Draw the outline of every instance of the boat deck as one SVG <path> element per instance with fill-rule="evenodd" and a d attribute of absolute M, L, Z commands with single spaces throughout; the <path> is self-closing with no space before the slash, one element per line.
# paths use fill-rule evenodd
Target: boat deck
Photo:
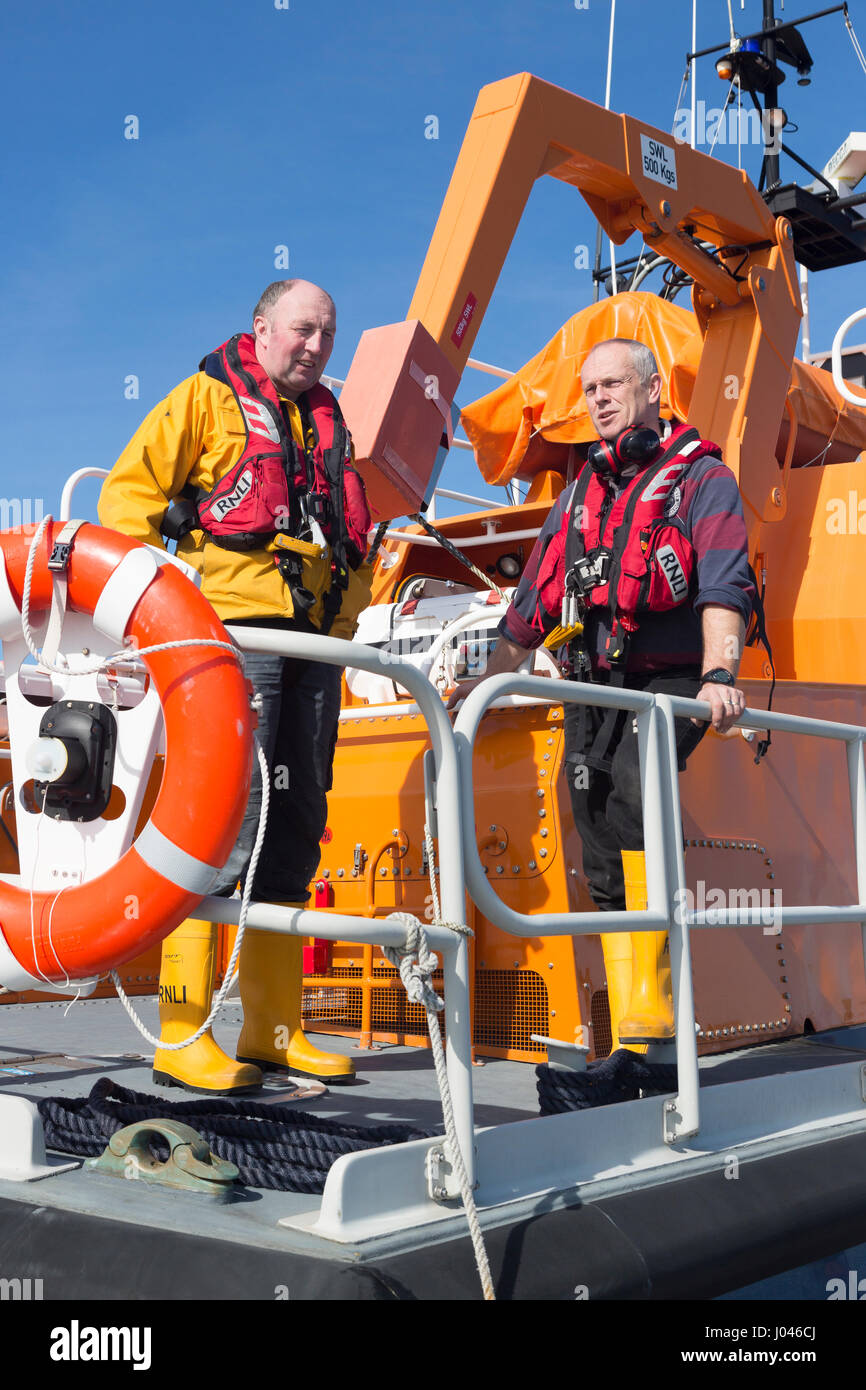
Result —
<path fill-rule="evenodd" d="M 158 1297 L 275 1298 L 274 1289 L 287 1288 L 286 1296 L 314 1297 L 308 1262 L 372 1284 L 379 1288 L 382 1276 L 368 1264 L 371 1251 L 325 1242 L 311 1232 L 277 1223 L 318 1210 L 319 1196 L 246 1188 L 222 1205 L 199 1195 L 125 1182 L 78 1167 L 31 1183 L 0 1182 L 0 1254 L 6 1255 L 29 1219 L 31 1270 L 46 1280 L 45 1297 Z M 162 1101 L 192 1099 L 185 1092 L 154 1087 L 145 1044 L 116 1000 L 7 1005 L 0 1012 L 0 1093 L 31 1098 L 84 1096 L 103 1075 L 133 1090 L 157 1094 Z M 361 1052 L 350 1038 L 317 1038 L 318 1044 L 354 1055 L 358 1082 L 294 1104 L 317 1115 L 354 1124 L 400 1122 L 436 1130 L 441 1124 L 441 1110 L 430 1051 L 392 1046 Z M 866 1025 L 784 1042 L 774 1042 L 702 1061 L 702 1085 L 866 1061 Z M 473 1070 L 478 1127 L 529 1121 L 538 1114 L 534 1066 L 491 1059 Z M 217 1040 L 231 1053 L 241 1025 L 240 1004 L 230 1000 L 215 1028 Z M 374 1242 L 376 1262 L 387 1256 L 394 1268 L 413 1244 L 398 1234 Z M 471 1262 L 463 1214 L 457 1212 L 438 1240 L 460 1239 L 464 1258 Z M 278 1105 L 297 1087 L 292 1082 L 271 1082 L 257 1099 Z M 69 1280 L 69 1249 L 81 1243 L 80 1280 L 69 1292 L 55 1281 Z M 146 997 L 135 1002 L 142 1019 L 154 1033 L 158 1026 L 157 1001 Z M 340 1294 L 322 1286 L 323 1297 L 386 1297 L 394 1292 L 348 1292 Z M 35 1217 L 44 1222 L 49 1213 L 57 1229 L 33 1233 Z M 306 1261 L 302 1295 L 290 1293 L 301 1278 L 299 1261 Z"/>
<path fill-rule="evenodd" d="M 128 1089 L 156 1095 L 161 1103 L 203 1099 L 179 1089 L 154 1086 L 151 1069 L 152 1055 L 118 1000 L 82 1001 L 71 1006 L 67 1001 L 5 1006 L 0 1014 L 0 1094 L 15 1094 L 35 1101 L 44 1096 L 73 1097 L 87 1095 L 98 1078 L 106 1076 Z M 193 1194 L 126 1183 L 82 1168 L 24 1184 L 0 1180 L 0 1200 L 8 1198 L 126 1222 L 167 1224 L 191 1234 L 282 1249 L 297 1248 L 299 1233 L 278 1226 L 279 1219 L 317 1210 L 319 1195 L 249 1189 L 224 1206 Z M 353 1124 L 404 1123 L 432 1130 L 442 1129 L 442 1112 L 430 1050 L 392 1046 L 360 1051 L 350 1038 L 310 1035 L 317 1045 L 355 1057 L 357 1081 L 291 1104 L 321 1117 Z M 475 1070 L 477 1124 L 487 1126 L 528 1119 L 538 1113 L 534 1067 L 493 1059 Z M 229 999 L 213 1029 L 217 1041 L 233 1056 L 242 1021 L 240 1003 Z M 299 1082 L 268 1078 L 263 1092 L 249 1098 L 280 1105 L 297 1092 Z M 140 1018 L 155 1036 L 159 1028 L 157 999 L 143 996 L 133 1001 Z"/>
<path fill-rule="evenodd" d="M 72 1097 L 86 1095 L 99 1077 L 106 1076 L 132 1090 L 154 1094 L 165 1102 L 199 1098 L 179 1089 L 153 1085 L 150 1051 L 118 1000 L 89 1000 L 72 1004 L 65 1001 L 4 1006 L 0 1012 L 0 1094 L 16 1094 L 36 1100 L 43 1096 Z M 442 1124 L 442 1113 L 430 1049 L 377 1044 L 373 1050 L 359 1049 L 352 1038 L 310 1034 L 317 1046 L 354 1057 L 357 1081 L 349 1086 L 331 1086 L 325 1094 L 292 1103 L 313 1108 L 316 1115 L 353 1124 L 405 1123 L 436 1131 Z M 798 1038 L 778 1040 L 704 1058 L 700 1060 L 701 1086 L 866 1060 L 866 1024 Z M 473 1070 L 476 1126 L 483 1127 L 530 1119 L 539 1114 L 534 1064 L 483 1058 Z M 216 1023 L 213 1035 L 228 1054 L 233 1056 L 242 1021 L 240 1002 L 229 999 Z M 269 1077 L 260 1099 L 280 1105 L 302 1083 Z M 133 1001 L 140 1018 L 155 1036 L 159 1029 L 156 997 L 143 996 Z"/>

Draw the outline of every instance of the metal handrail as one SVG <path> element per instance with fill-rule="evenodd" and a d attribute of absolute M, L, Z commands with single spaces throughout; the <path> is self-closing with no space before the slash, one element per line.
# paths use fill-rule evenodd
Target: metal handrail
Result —
<path fill-rule="evenodd" d="M 486 363 L 469 357 L 466 362 L 466 367 L 475 369 L 480 372 L 490 374 L 508 380 L 514 374 L 507 369 Z M 321 379 L 331 390 L 335 386 L 341 387 L 345 386 L 345 380 L 330 376 L 323 375 Z"/>
<path fill-rule="evenodd" d="M 465 502 L 486 510 L 493 510 L 498 509 L 499 505 L 495 499 L 483 498 L 444 488 L 438 488 L 434 491 L 436 496 Z"/>
<path fill-rule="evenodd" d="M 87 477 L 96 477 L 105 478 L 109 476 L 109 470 L 96 467 L 84 467 L 72 473 L 66 481 L 62 490 L 59 515 L 59 520 L 63 522 L 71 520 L 71 503 L 73 494 L 78 484 Z"/>
<path fill-rule="evenodd" d="M 750 908 L 723 909 L 708 922 L 706 913 L 687 910 L 687 901 L 675 723 L 675 717 L 710 718 L 708 703 L 639 691 L 626 691 L 580 682 L 507 674 L 486 679 L 470 693 L 454 724 L 460 762 L 462 813 L 467 886 L 477 907 L 496 927 L 517 936 L 582 935 L 599 932 L 668 930 L 676 1028 L 674 1041 L 679 1085 L 676 1100 L 665 1102 L 664 1139 L 670 1144 L 698 1134 L 700 1126 L 699 1079 L 690 939 L 690 928 L 766 925 L 763 911 Z M 474 837 L 472 758 L 474 741 L 487 707 L 507 692 L 537 696 L 539 703 L 575 703 L 636 711 L 647 881 L 647 910 L 554 914 L 541 918 L 517 912 L 503 903 L 485 876 Z M 774 908 L 774 921 L 785 925 L 859 921 L 866 964 L 866 763 L 863 756 L 866 728 L 782 713 L 746 709 L 736 722 L 740 728 L 807 735 L 846 743 L 859 901 L 852 905 Z"/>
<path fill-rule="evenodd" d="M 866 308 L 853 312 L 843 321 L 834 337 L 831 351 L 832 365 L 832 374 L 834 386 L 845 401 L 866 409 L 866 396 L 854 394 L 847 385 L 842 372 L 842 343 L 851 326 L 856 322 L 866 317 Z"/>
<path fill-rule="evenodd" d="M 493 365 L 485 363 L 477 359 L 471 358 L 467 358 L 466 367 L 472 368 L 478 371 L 496 376 L 506 380 L 511 378 L 515 374 L 506 369 Z"/>
<path fill-rule="evenodd" d="M 738 727 L 757 730 L 767 729 L 845 743 L 857 873 L 858 903 L 848 905 L 775 905 L 773 911 L 773 923 L 782 927 L 814 923 L 861 922 L 865 962 L 866 958 L 866 764 L 863 756 L 866 728 L 777 712 L 746 710 L 737 723 Z M 708 929 L 719 926 L 766 925 L 765 908 L 711 908 L 711 921 L 706 911 L 680 910 L 689 926 Z M 663 722 L 672 729 L 674 718 L 696 717 L 703 713 L 704 706 L 699 702 L 681 697 L 659 695 L 657 699 Z M 678 851 L 682 855 L 681 840 Z"/>
<path fill-rule="evenodd" d="M 460 765 L 464 858 L 467 886 L 478 909 L 498 928 L 514 936 L 538 936 L 539 917 L 517 912 L 502 901 L 484 873 L 474 835 L 472 756 L 474 741 L 487 708 L 508 693 L 534 697 L 539 703 L 588 704 L 635 712 L 638 732 L 647 863 L 648 908 L 643 911 L 563 913 L 545 914 L 543 927 L 545 935 L 575 935 L 637 930 L 667 930 L 669 915 L 661 830 L 663 811 L 661 791 L 663 785 L 658 764 L 656 729 L 659 721 L 653 694 L 517 673 L 488 677 L 472 690 L 458 714 L 454 728 Z"/>
<path fill-rule="evenodd" d="M 437 820 L 441 911 L 445 922 L 464 922 L 466 914 L 457 750 L 450 721 L 438 692 L 417 668 L 362 644 L 319 635 L 227 624 L 228 632 L 243 650 L 314 661 L 343 668 L 349 665 L 386 676 L 410 692 L 427 724 L 433 752 L 432 796 Z M 424 928 L 431 948 L 442 953 L 446 1028 L 446 1061 L 459 1142 L 470 1183 L 474 1183 L 474 1131 L 471 1062 L 471 1035 L 468 938 L 450 929 L 429 924 Z M 405 943 L 405 929 L 382 920 L 304 909 L 291 909 L 263 903 L 250 903 L 247 921 L 251 928 L 278 933 L 399 946 Z M 198 909 L 206 919 L 236 925 L 241 904 L 236 900 L 207 896 Z"/>
<path fill-rule="evenodd" d="M 669 1139 L 688 1137 L 699 1131 L 699 1091 L 697 1045 L 694 1027 L 693 983 L 690 963 L 689 932 L 691 928 L 710 928 L 717 924 L 705 921 L 706 914 L 687 910 L 684 856 L 681 829 L 681 815 L 676 753 L 675 717 L 706 717 L 710 707 L 703 702 L 658 694 L 655 698 L 664 729 L 667 757 L 660 761 L 667 786 L 662 798 L 675 833 L 666 836 L 667 880 L 674 885 L 674 899 L 671 905 L 670 944 L 676 1027 L 676 1043 L 679 1089 L 675 1111 L 669 1115 Z M 773 922 L 791 926 L 798 922 L 827 922 L 860 921 L 864 955 L 866 961 L 866 767 L 863 758 L 864 728 L 777 712 L 746 710 L 736 722 L 740 728 L 796 733 L 845 742 L 847 749 L 859 900 L 857 907 L 781 908 Z M 725 926 L 764 926 L 764 918 L 749 908 L 725 909 Z"/>

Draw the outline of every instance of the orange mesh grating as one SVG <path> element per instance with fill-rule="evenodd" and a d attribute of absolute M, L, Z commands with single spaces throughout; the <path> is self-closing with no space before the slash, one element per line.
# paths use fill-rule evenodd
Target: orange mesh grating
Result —
<path fill-rule="evenodd" d="M 544 1046 L 531 1041 L 531 1033 L 547 1036 L 549 1029 L 549 1010 L 547 989 L 541 976 L 533 971 L 514 971 L 478 970 L 475 977 L 475 1007 L 474 1040 L 477 1047 L 491 1046 L 536 1054 L 544 1053 Z"/>
<path fill-rule="evenodd" d="M 612 1049 L 611 1023 L 607 988 L 593 992 L 591 999 L 591 1018 L 596 1059 L 600 1059 L 609 1055 Z"/>
<path fill-rule="evenodd" d="M 302 1015 L 305 1023 L 321 1022 L 354 1029 L 361 1029 L 362 992 L 360 988 L 333 988 L 319 986 L 313 982 L 304 985 L 302 1003 Z"/>
<path fill-rule="evenodd" d="M 374 1031 L 412 1034 L 427 1037 L 426 1012 L 422 1006 L 409 1001 L 402 983 L 398 980 L 395 987 L 387 988 L 378 987 L 373 990 L 372 1001 L 372 1021 Z M 443 986 L 442 975 L 433 975 L 433 987 L 441 998 Z M 444 1035 L 444 1014 L 439 1013 L 440 1031 Z"/>
<path fill-rule="evenodd" d="M 380 955 L 373 961 L 373 972 L 375 976 L 390 976 L 397 977 L 399 972 L 387 959 Z"/>

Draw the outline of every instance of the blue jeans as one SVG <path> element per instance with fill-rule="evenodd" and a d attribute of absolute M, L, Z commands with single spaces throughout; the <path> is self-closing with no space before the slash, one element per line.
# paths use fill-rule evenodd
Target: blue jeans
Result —
<path fill-rule="evenodd" d="M 264 901 L 307 901 L 309 884 L 317 872 L 320 859 L 320 841 L 327 822 L 327 793 L 331 787 L 340 708 L 340 668 L 267 654 L 246 653 L 245 670 L 261 700 L 257 733 L 271 773 L 268 824 L 252 890 L 252 898 Z M 248 803 L 238 840 L 211 893 L 228 897 L 245 878 L 257 834 L 261 802 L 261 777 L 256 758 Z"/>

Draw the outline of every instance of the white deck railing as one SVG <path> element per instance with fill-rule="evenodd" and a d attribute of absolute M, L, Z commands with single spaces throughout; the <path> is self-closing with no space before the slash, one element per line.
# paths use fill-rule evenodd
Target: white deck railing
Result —
<path fill-rule="evenodd" d="M 484 916 L 500 929 L 517 936 L 572 935 L 663 929 L 669 932 L 676 1030 L 675 1050 L 678 1073 L 677 1101 L 666 1103 L 664 1138 L 669 1144 L 698 1134 L 700 1127 L 698 1063 L 689 931 L 722 926 L 754 927 L 766 925 L 766 909 L 735 908 L 709 913 L 688 910 L 674 717 L 708 717 L 709 705 L 693 700 L 525 675 L 500 675 L 485 681 L 470 693 L 453 727 L 460 761 L 460 789 L 466 877 L 469 893 Z M 646 858 L 647 910 L 641 911 L 525 915 L 504 904 L 484 874 L 474 836 L 472 753 L 480 723 L 488 707 L 507 693 L 538 697 L 539 702 L 594 705 L 635 711 L 637 725 Z M 747 709 L 737 722 L 738 728 L 777 731 L 840 741 L 846 745 L 857 874 L 858 902 L 842 906 L 802 905 L 774 907 L 774 924 L 860 922 L 866 963 L 866 766 L 863 754 L 866 728 L 780 713 Z"/>
<path fill-rule="evenodd" d="M 842 368 L 842 344 L 847 333 L 854 323 L 866 317 L 866 307 L 853 313 L 841 324 L 834 338 L 831 351 L 832 371 L 834 386 L 846 402 L 853 404 L 862 408 L 866 408 L 866 399 L 861 395 L 855 395 L 845 381 Z"/>

